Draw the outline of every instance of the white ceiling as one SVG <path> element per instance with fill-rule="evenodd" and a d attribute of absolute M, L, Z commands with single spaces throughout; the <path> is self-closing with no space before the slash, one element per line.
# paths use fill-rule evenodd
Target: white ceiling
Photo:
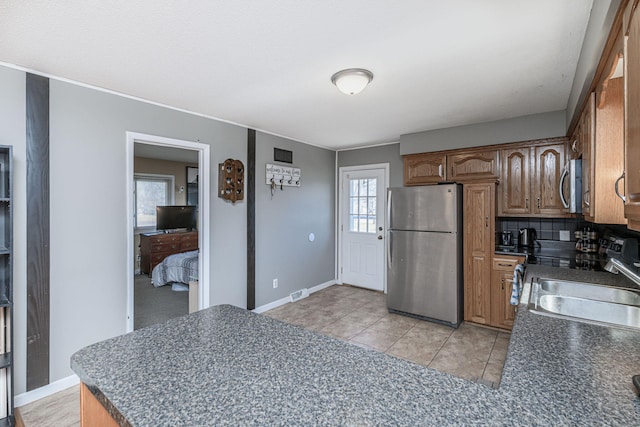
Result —
<path fill-rule="evenodd" d="M 0 4 L 0 61 L 244 125 L 312 144 L 336 148 L 397 141 L 402 134 L 558 110 L 566 108 L 593 0 L 399 0 L 226 0 L 114 0 L 3 0 Z M 368 68 L 376 77 L 363 93 L 351 97 L 338 92 L 329 80 L 334 71 L 352 67 Z"/>

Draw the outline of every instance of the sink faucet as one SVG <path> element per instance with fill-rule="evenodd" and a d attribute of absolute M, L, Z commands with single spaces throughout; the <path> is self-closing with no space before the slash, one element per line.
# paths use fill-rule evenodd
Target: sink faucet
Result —
<path fill-rule="evenodd" d="M 608 271 L 615 274 L 621 273 L 624 275 L 636 284 L 640 286 L 640 275 L 632 270 L 626 265 L 621 261 L 615 258 L 610 258 L 604 268 Z"/>

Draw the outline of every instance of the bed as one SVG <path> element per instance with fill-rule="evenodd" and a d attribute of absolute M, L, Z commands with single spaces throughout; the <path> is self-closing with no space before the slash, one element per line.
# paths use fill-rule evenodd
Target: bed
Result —
<path fill-rule="evenodd" d="M 198 276 L 198 258 L 199 250 L 170 255 L 166 258 L 152 270 L 152 282 L 155 288 L 169 284 L 178 283 L 188 284 L 191 281 L 197 280 Z"/>

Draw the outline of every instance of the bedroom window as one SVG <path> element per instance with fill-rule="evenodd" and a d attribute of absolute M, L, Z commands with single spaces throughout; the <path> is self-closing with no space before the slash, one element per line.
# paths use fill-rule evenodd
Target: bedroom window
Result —
<path fill-rule="evenodd" d="M 136 230 L 145 231 L 154 230 L 156 225 L 156 206 L 174 205 L 174 192 L 172 191 L 174 187 L 174 176 L 168 175 L 146 174 L 134 174 L 134 189 L 135 211 L 134 225 Z"/>

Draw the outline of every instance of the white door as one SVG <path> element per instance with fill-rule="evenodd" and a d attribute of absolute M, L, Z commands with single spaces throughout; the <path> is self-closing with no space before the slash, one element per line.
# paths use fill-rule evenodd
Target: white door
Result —
<path fill-rule="evenodd" d="M 367 288 L 380 291 L 384 290 L 385 253 L 384 230 L 385 221 L 384 214 L 386 183 L 386 169 L 345 170 L 341 171 L 341 277 L 343 283 Z"/>

